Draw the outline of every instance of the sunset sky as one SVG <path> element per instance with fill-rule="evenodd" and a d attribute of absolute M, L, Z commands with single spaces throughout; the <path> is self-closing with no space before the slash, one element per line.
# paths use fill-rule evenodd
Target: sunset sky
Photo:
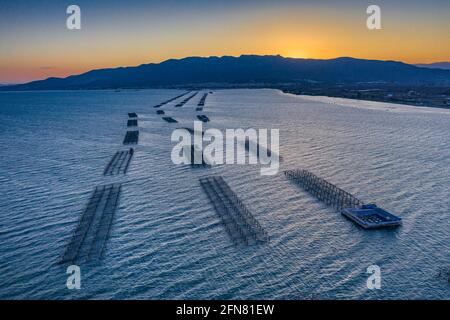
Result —
<path fill-rule="evenodd" d="M 256 54 L 280 54 L 287 57 L 310 58 L 332 58 L 342 56 L 388 60 L 398 60 L 410 63 L 426 63 L 450 60 L 450 0 L 438 0 L 354 1 L 350 0 L 290 1 L 210 0 L 184 1 L 166 0 L 162 1 L 114 0 L 36 0 L 32 1 L 14 0 L 0 0 L 0 83 L 16 83 L 56 76 L 65 76 L 99 68 L 136 65 L 189 56 L 196 56 Z M 369 4 L 378 4 L 382 11 L 382 30 L 369 31 L 366 27 L 366 9 Z M 71 3 L 81 6 L 82 30 L 67 30 L 66 25 L 66 9 Z"/>

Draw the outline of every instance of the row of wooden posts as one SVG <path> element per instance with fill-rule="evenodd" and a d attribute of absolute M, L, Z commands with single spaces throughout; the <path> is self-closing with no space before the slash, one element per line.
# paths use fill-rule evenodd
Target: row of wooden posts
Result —
<path fill-rule="evenodd" d="M 284 172 L 286 177 L 297 183 L 307 191 L 328 205 L 332 206 L 339 210 L 343 208 L 357 207 L 363 204 L 362 201 L 351 194 L 339 188 L 326 180 L 315 175 L 307 170 L 298 169 L 296 170 L 288 170 Z"/>
<path fill-rule="evenodd" d="M 269 237 L 266 231 L 261 226 L 244 204 L 231 189 L 221 176 L 213 176 L 205 178 L 201 178 L 200 182 L 205 192 L 212 203 L 224 226 L 227 232 L 230 236 L 235 245 L 243 244 L 247 245 L 249 244 L 265 242 L 269 241 Z"/>

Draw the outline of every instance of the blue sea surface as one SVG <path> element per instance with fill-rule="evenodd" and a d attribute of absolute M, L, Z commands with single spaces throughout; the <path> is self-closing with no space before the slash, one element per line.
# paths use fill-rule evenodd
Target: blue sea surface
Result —
<path fill-rule="evenodd" d="M 204 128 L 275 128 L 280 130 L 280 153 L 284 159 L 276 176 L 260 176 L 260 165 L 221 165 L 210 168 L 193 168 L 172 163 L 170 156 L 174 143 L 170 141 L 172 130 L 178 127 L 192 127 L 202 91 L 181 108 L 175 108 L 176 100 L 160 108 L 181 123 L 171 124 L 163 121 L 152 106 L 180 94 L 182 90 L 95 91 L 0 92 L 0 299 L 450 299 L 450 285 L 444 273 L 450 268 L 450 110 L 401 106 L 288 95 L 276 90 L 216 90 L 207 97 L 203 113 L 212 120 Z M 81 265 L 81 290 L 66 289 L 66 266 L 58 263 L 95 186 L 114 182 L 122 182 L 122 192 L 103 259 Z M 403 225 L 396 229 L 366 231 L 358 227 L 330 207 L 320 202 L 284 177 L 283 169 L 306 168 L 367 202 L 374 202 L 403 219 Z M 213 174 L 222 175 L 271 237 L 271 242 L 262 245 L 235 248 L 199 183 L 198 178 Z M 116 151 L 125 149 L 122 143 L 126 130 L 127 112 L 138 112 L 140 136 L 127 175 L 103 177 L 103 170 Z M 377 264 L 381 270 L 381 290 L 367 289 L 367 267 Z"/>

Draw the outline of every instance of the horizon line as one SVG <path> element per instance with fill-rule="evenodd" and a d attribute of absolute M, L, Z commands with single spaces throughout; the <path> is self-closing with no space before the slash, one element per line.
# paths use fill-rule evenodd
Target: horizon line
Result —
<path fill-rule="evenodd" d="M 385 62 L 397 62 L 415 66 L 418 65 L 429 65 L 443 63 L 450 63 L 450 61 L 439 61 L 428 63 L 417 62 L 415 63 L 409 63 L 401 60 L 385 59 L 361 58 L 349 56 L 344 55 L 330 58 L 321 58 L 303 57 L 285 56 L 281 54 L 261 54 L 244 53 L 237 55 L 216 55 L 204 56 L 198 55 L 179 57 L 163 59 L 157 62 L 152 62 L 142 63 L 134 65 L 122 65 L 100 68 L 88 69 L 80 73 L 69 74 L 65 76 L 61 77 L 49 76 L 45 78 L 30 80 L 23 82 L 4 82 L 0 83 L 0 86 L 10 86 L 17 85 L 26 84 L 37 81 L 44 81 L 50 79 L 64 79 L 73 76 L 77 76 L 93 71 L 112 69 L 127 68 L 132 68 L 139 67 L 145 65 L 156 64 L 160 64 L 172 60 L 178 60 L 176 61 L 192 58 L 201 58 L 205 59 L 210 58 L 225 58 L 223 57 L 239 58 L 245 56 L 272 57 L 279 57 L 288 59 L 311 60 L 333 60 L 347 58 L 359 60 L 384 61 Z"/>

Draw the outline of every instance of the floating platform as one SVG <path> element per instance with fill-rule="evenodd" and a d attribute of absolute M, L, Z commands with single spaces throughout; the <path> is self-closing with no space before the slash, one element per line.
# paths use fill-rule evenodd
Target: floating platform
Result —
<path fill-rule="evenodd" d="M 128 120 L 127 123 L 127 127 L 133 127 L 138 126 L 138 120 L 136 119 L 132 119 L 134 120 Z"/>
<path fill-rule="evenodd" d="M 164 110 L 157 110 L 156 114 L 160 115 L 164 115 L 165 114 Z"/>
<path fill-rule="evenodd" d="M 260 155 L 260 152 L 266 153 L 269 158 L 272 154 L 272 150 L 269 148 L 262 147 L 258 142 L 254 142 L 256 145 L 256 154 L 259 159 Z M 245 144 L 245 150 L 248 152 L 250 152 L 250 141 L 248 137 L 246 137 Z M 282 158 L 279 154 L 278 157 L 279 161 L 282 161 Z"/>
<path fill-rule="evenodd" d="M 201 121 L 205 123 L 210 121 L 210 119 L 205 115 L 197 115 L 197 118 Z"/>
<path fill-rule="evenodd" d="M 162 119 L 169 123 L 177 123 L 179 122 L 175 119 L 171 117 L 162 117 Z"/>
<path fill-rule="evenodd" d="M 191 91 L 187 91 L 187 92 L 181 94 L 175 97 L 171 98 L 170 99 L 160 103 L 153 107 L 154 108 L 159 108 L 166 104 L 167 104 L 173 101 L 174 100 L 175 100 L 182 97 L 182 96 L 186 95 Z"/>
<path fill-rule="evenodd" d="M 205 101 L 208 95 L 208 93 L 207 93 L 203 94 L 203 95 L 198 104 L 198 106 L 203 106 L 205 105 Z"/>
<path fill-rule="evenodd" d="M 165 101 L 159 104 L 154 106 L 154 108 L 160 108 L 162 106 L 175 100 L 182 97 L 183 96 L 191 92 L 189 91 L 188 91 L 184 93 L 172 98 Z"/>
<path fill-rule="evenodd" d="M 124 139 L 123 144 L 125 145 L 132 144 L 136 144 L 138 143 L 139 135 L 139 131 L 135 130 L 137 131 L 127 131 L 127 132 Z"/>
<path fill-rule="evenodd" d="M 106 167 L 103 174 L 106 175 L 111 175 L 126 174 L 130 163 L 134 153 L 134 149 L 130 148 L 129 150 L 116 152 Z"/>
<path fill-rule="evenodd" d="M 199 179 L 201 185 L 210 200 L 224 227 L 231 239 L 236 246 L 241 245 L 248 245 L 268 242 L 270 240 L 268 235 L 244 204 L 232 190 L 221 176 L 212 176 Z"/>
<path fill-rule="evenodd" d="M 81 215 L 80 219 L 70 240 L 61 258 L 60 263 L 69 264 L 78 264 L 102 258 L 104 252 L 106 243 L 108 239 L 114 215 L 118 207 L 121 188 L 121 184 L 110 184 L 96 187 Z"/>
<path fill-rule="evenodd" d="M 131 118 L 136 118 L 139 116 L 137 114 L 133 112 L 134 113 L 128 113 L 128 116 Z"/>
<path fill-rule="evenodd" d="M 193 128 L 185 127 L 181 127 L 183 128 L 177 128 L 180 129 L 184 129 L 188 131 L 189 131 L 189 132 L 192 136 L 195 132 Z M 205 132 L 204 131 L 203 129 L 202 132 L 201 130 L 202 136 L 203 136 Z"/>
<path fill-rule="evenodd" d="M 195 92 L 195 93 L 191 95 L 182 101 L 175 105 L 175 107 L 182 107 L 184 105 L 196 95 L 197 95 L 198 92 Z"/>
<path fill-rule="evenodd" d="M 287 177 L 300 185 L 303 189 L 328 205 L 332 206 L 342 213 L 346 217 L 365 229 L 371 229 L 396 226 L 401 224 L 402 219 L 378 207 L 374 204 L 365 204 L 353 195 L 339 188 L 338 187 L 306 170 L 289 170 L 284 172 Z"/>
<path fill-rule="evenodd" d="M 211 167 L 211 163 L 212 163 L 208 157 L 203 154 L 203 150 L 199 147 L 197 145 L 191 144 L 192 145 L 182 147 L 184 148 L 183 150 L 189 164 L 194 167 Z M 197 156 L 197 159 L 201 159 L 201 163 L 195 163 L 195 160 Z"/>
<path fill-rule="evenodd" d="M 342 209 L 341 213 L 346 217 L 365 229 L 372 229 L 388 227 L 393 227 L 401 225 L 402 219 L 388 212 L 383 209 L 378 207 L 374 204 L 366 204 L 356 208 L 346 208 Z"/>

